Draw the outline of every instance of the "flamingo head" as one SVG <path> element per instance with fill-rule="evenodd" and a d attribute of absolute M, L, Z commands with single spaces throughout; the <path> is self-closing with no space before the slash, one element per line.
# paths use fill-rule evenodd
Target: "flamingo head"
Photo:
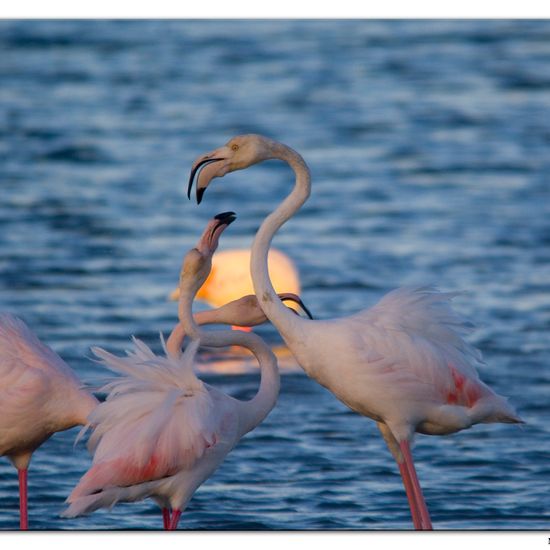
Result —
<path fill-rule="evenodd" d="M 201 202 L 203 195 L 211 180 L 217 177 L 221 177 L 230 172 L 243 169 L 268 159 L 277 158 L 276 155 L 281 146 L 278 142 L 257 134 L 247 134 L 234 137 L 223 146 L 205 155 L 198 156 L 192 166 L 188 187 L 188 197 L 190 198 L 191 190 L 195 177 L 198 173 L 196 190 L 197 196 L 197 203 Z"/>
<path fill-rule="evenodd" d="M 180 290 L 182 285 L 188 285 L 192 280 L 192 285 L 197 291 L 207 278 L 211 269 L 212 257 L 218 246 L 219 238 L 223 232 L 236 218 L 235 212 L 225 212 L 217 215 L 209 221 L 195 248 L 191 249 L 184 258 L 180 275 Z"/>
<path fill-rule="evenodd" d="M 249 327 L 254 327 L 267 321 L 267 318 L 260 306 L 257 297 L 251 294 L 230 302 L 216 309 L 217 322 L 227 324 Z M 311 314 L 298 295 L 291 293 L 282 293 L 278 295 L 282 301 L 291 301 L 296 303 L 311 320 L 312 318 Z M 294 313 L 298 314 L 294 309 L 290 308 Z"/>

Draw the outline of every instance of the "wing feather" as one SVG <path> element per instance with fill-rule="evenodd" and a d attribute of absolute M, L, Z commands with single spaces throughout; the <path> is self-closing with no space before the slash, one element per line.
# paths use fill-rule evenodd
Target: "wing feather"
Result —
<path fill-rule="evenodd" d="M 444 293 L 431 286 L 399 288 L 385 295 L 375 306 L 351 317 L 351 321 L 364 328 L 360 331 L 363 346 L 368 351 L 369 371 L 382 375 L 401 384 L 424 385 L 426 392 L 435 387 L 443 397 L 456 390 L 456 380 L 466 380 L 492 393 L 490 389 L 481 382 L 476 368 L 483 364 L 481 353 L 463 338 L 472 331 L 475 325 L 452 309 L 451 299 L 461 293 L 453 292 Z"/>
<path fill-rule="evenodd" d="M 127 486 L 169 476 L 183 469 L 190 469 L 219 438 L 222 419 L 207 388 L 193 373 L 193 362 L 198 346 L 198 341 L 192 342 L 180 357 L 167 356 L 163 357 L 156 356 L 146 344 L 134 338 L 134 350 L 127 352 L 127 357 L 117 357 L 96 347 L 94 352 L 108 368 L 124 375 L 104 385 L 103 391 L 109 391 L 106 401 L 100 404 L 89 417 L 92 431 L 88 444 L 89 449 L 94 455 L 92 467 L 83 477 L 69 498 L 69 502 L 84 495 L 115 486 Z"/>

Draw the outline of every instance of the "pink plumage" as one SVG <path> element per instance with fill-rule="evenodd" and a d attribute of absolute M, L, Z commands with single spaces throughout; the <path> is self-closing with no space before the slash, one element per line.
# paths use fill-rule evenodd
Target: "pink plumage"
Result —
<path fill-rule="evenodd" d="M 193 364 L 198 342 L 191 343 L 181 357 L 157 356 L 141 341 L 134 339 L 134 349 L 124 357 L 117 357 L 99 348 L 92 349 L 106 367 L 124 376 L 113 380 L 101 390 L 108 392 L 107 399 L 96 408 L 89 420 L 93 430 L 87 446 L 94 457 L 92 466 L 67 499 L 70 504 L 64 515 L 68 517 L 89 513 L 100 507 L 112 506 L 119 500 L 135 500 L 150 496 L 181 511 L 196 489 L 217 467 L 242 434 L 237 433 L 234 421 L 238 413 L 234 400 L 209 387 L 197 378 L 193 371 Z"/>
<path fill-rule="evenodd" d="M 86 424 L 88 416 L 97 404 L 97 400 L 85 389 L 69 366 L 52 350 L 40 341 L 24 322 L 16 317 L 8 314 L 1 314 L 0 319 L 0 455 L 7 456 L 19 471 L 21 500 L 21 528 L 27 529 L 26 490 L 26 472 L 33 452 L 54 433 L 79 425 Z"/>
<path fill-rule="evenodd" d="M 415 471 L 410 448 L 415 432 L 437 435 L 452 433 L 482 422 L 522 422 L 512 407 L 479 379 L 476 368 L 482 364 L 480 353 L 462 338 L 472 327 L 451 308 L 452 293 L 442 293 L 431 287 L 403 288 L 391 292 L 373 307 L 345 318 L 317 321 L 302 319 L 290 314 L 274 292 L 267 266 L 269 247 L 275 234 L 304 204 L 311 192 L 311 178 L 309 168 L 301 155 L 286 145 L 260 135 L 249 134 L 232 138 L 226 145 L 198 158 L 193 164 L 189 181 L 188 195 L 197 176 L 197 202 L 201 201 L 207 187 L 213 179 L 269 159 L 278 159 L 287 163 L 295 173 L 295 184 L 291 192 L 263 221 L 253 241 L 251 253 L 251 272 L 255 293 L 265 314 L 275 326 L 305 372 L 328 389 L 353 410 L 375 420 L 400 469 L 412 513 L 414 526 L 419 529 L 431 529 L 431 521 Z"/>
<path fill-rule="evenodd" d="M 479 422 L 518 422 L 519 418 L 511 406 L 480 380 L 476 368 L 483 365 L 480 352 L 464 340 L 463 336 L 471 331 L 474 326 L 451 309 L 451 300 L 455 293 L 443 293 L 432 287 L 399 288 L 387 294 L 375 306 L 345 318 L 312 322 L 304 337 L 308 352 L 304 367 L 309 374 L 332 391 L 354 410 L 377 420 L 383 419 L 397 438 L 410 438 L 415 431 L 439 435 L 459 431 Z M 340 361 L 336 369 L 333 359 L 335 346 L 339 351 Z"/>
<path fill-rule="evenodd" d="M 107 368 L 121 375 L 102 388 L 108 395 L 106 401 L 98 406 L 89 419 L 92 430 L 88 445 L 94 462 L 67 500 L 70 505 L 63 515 L 69 517 L 86 514 L 102 507 L 110 507 L 120 500 L 129 502 L 151 497 L 162 507 L 165 528 L 176 529 L 181 513 L 197 488 L 214 472 L 242 436 L 257 426 L 274 407 L 279 389 L 279 376 L 275 357 L 259 336 L 236 331 L 211 331 L 203 334 L 193 320 L 192 302 L 197 290 L 207 277 L 220 234 L 235 218 L 234 213 L 223 213 L 210 221 L 196 247 L 186 254 L 180 276 L 180 322 L 174 328 L 166 344 L 162 340 L 164 356 L 155 355 L 143 342 L 133 338 L 134 348 L 123 357 L 118 357 L 96 347 L 92 350 Z M 199 340 L 206 345 L 221 346 L 236 344 L 249 348 L 258 359 L 261 373 L 260 389 L 252 400 L 241 402 L 202 382 L 194 373 L 193 366 Z M 203 317 L 204 323 L 220 321 L 222 317 L 232 325 L 242 319 L 247 324 L 265 321 L 256 300 L 241 299 Z M 181 348 L 186 331 L 194 338 L 182 355 Z"/>

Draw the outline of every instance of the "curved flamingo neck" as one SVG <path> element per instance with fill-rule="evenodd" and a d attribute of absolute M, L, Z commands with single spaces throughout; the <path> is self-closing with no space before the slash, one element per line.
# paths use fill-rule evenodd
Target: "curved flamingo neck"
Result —
<path fill-rule="evenodd" d="M 255 396 L 249 401 L 243 402 L 238 401 L 241 413 L 239 417 L 241 436 L 256 427 L 267 415 L 275 405 L 280 387 L 280 379 L 276 357 L 260 337 L 252 333 L 228 330 L 204 331 L 200 329 L 201 325 L 212 324 L 223 322 L 219 315 L 217 310 L 209 310 L 192 313 L 192 304 L 193 292 L 186 289 L 184 284 L 180 284 L 179 317 L 180 321 L 173 330 L 166 344 L 167 351 L 177 357 L 181 352 L 181 347 L 186 334 L 195 339 L 200 339 L 201 344 L 214 347 L 222 347 L 235 345 L 245 347 L 252 352 L 259 364 L 261 376 L 259 389 Z"/>
<path fill-rule="evenodd" d="M 311 181 L 309 169 L 304 160 L 296 151 L 278 142 L 272 142 L 272 158 L 285 161 L 293 170 L 295 174 L 295 184 L 292 191 L 262 223 L 254 239 L 251 250 L 251 275 L 256 296 L 264 312 L 288 344 L 288 338 L 308 321 L 296 315 L 285 306 L 276 293 L 269 277 L 268 266 L 268 253 L 273 237 L 283 224 L 297 212 L 309 197 L 311 188 Z"/>
<path fill-rule="evenodd" d="M 240 402 L 243 414 L 240 415 L 241 432 L 242 436 L 257 426 L 267 415 L 275 405 L 280 390 L 280 379 L 276 357 L 271 350 L 257 334 L 235 330 L 200 331 L 201 344 L 208 346 L 221 347 L 237 345 L 244 347 L 252 352 L 259 364 L 261 377 L 258 391 L 252 399 L 246 402 Z"/>
<path fill-rule="evenodd" d="M 168 338 L 166 342 L 166 351 L 171 355 L 176 358 L 180 356 L 183 344 L 186 334 L 184 324 L 180 321 L 173 329 Z M 194 314 L 195 322 L 200 325 L 204 324 L 208 324 L 208 321 L 202 319 L 201 313 L 205 312 L 198 312 Z"/>

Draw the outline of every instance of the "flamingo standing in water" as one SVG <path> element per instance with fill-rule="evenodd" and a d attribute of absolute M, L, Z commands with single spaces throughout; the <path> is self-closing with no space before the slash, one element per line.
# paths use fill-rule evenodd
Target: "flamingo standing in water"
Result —
<path fill-rule="evenodd" d="M 286 145 L 262 136 L 252 134 L 234 137 L 224 146 L 197 159 L 193 165 L 189 181 L 188 196 L 197 173 L 197 200 L 199 204 L 210 180 L 269 159 L 278 159 L 288 163 L 295 173 L 295 185 L 290 194 L 262 223 L 252 245 L 251 272 L 255 292 L 266 315 L 275 326 L 305 372 L 329 390 L 352 410 L 375 420 L 399 467 L 416 529 L 431 529 L 431 520 L 415 470 L 411 452 L 411 443 L 416 432 L 432 435 L 444 435 L 468 428 L 474 424 L 494 422 L 517 423 L 523 422 L 510 405 L 479 379 L 476 367 L 482 364 L 481 353 L 462 338 L 472 326 L 453 310 L 451 304 L 453 293 L 443 293 L 432 287 L 401 288 L 388 293 L 375 306 L 348 317 L 329 320 L 309 320 L 291 314 L 274 292 L 267 268 L 267 255 L 273 237 L 278 229 L 299 210 L 309 196 L 311 187 L 309 170 L 302 156 Z"/>
<path fill-rule="evenodd" d="M 249 333 L 228 330 L 205 332 L 199 330 L 192 313 L 193 298 L 210 271 L 211 259 L 223 231 L 235 218 L 234 213 L 224 213 L 210 221 L 196 247 L 185 256 L 180 277 L 179 322 L 172 332 L 165 346 L 166 357 L 156 356 L 144 343 L 134 339 L 135 351 L 126 357 L 116 357 L 99 348 L 93 350 L 109 369 L 126 375 L 103 388 L 110 393 L 89 418 L 93 431 L 89 440 L 89 448 L 94 453 L 93 464 L 67 499 L 70 505 L 63 515 L 69 517 L 89 513 L 101 507 L 110 507 L 118 501 L 135 501 L 151 496 L 163 509 L 164 528 L 175 529 L 183 510 L 195 491 L 217 468 L 242 437 L 261 423 L 274 406 L 279 392 L 279 375 L 275 356 L 259 336 Z M 261 373 L 260 388 L 251 401 L 241 402 L 198 380 L 193 370 L 193 360 L 200 341 L 209 346 L 241 345 L 250 349 L 259 362 Z M 248 296 L 213 311 L 199 312 L 196 316 L 199 323 L 232 323 L 244 321 L 251 326 L 267 320 L 255 298 Z M 182 355 L 181 346 L 186 332 L 194 340 Z M 288 295 L 285 299 L 300 301 L 296 296 Z"/>
<path fill-rule="evenodd" d="M 1 314 L 0 319 L 0 456 L 7 456 L 18 471 L 20 500 L 20 529 L 28 530 L 27 475 L 32 453 L 54 433 L 87 423 L 87 418 L 98 403 L 97 399 L 85 389 L 73 371 L 53 350 L 41 342 L 22 320 L 10 314 Z"/>

